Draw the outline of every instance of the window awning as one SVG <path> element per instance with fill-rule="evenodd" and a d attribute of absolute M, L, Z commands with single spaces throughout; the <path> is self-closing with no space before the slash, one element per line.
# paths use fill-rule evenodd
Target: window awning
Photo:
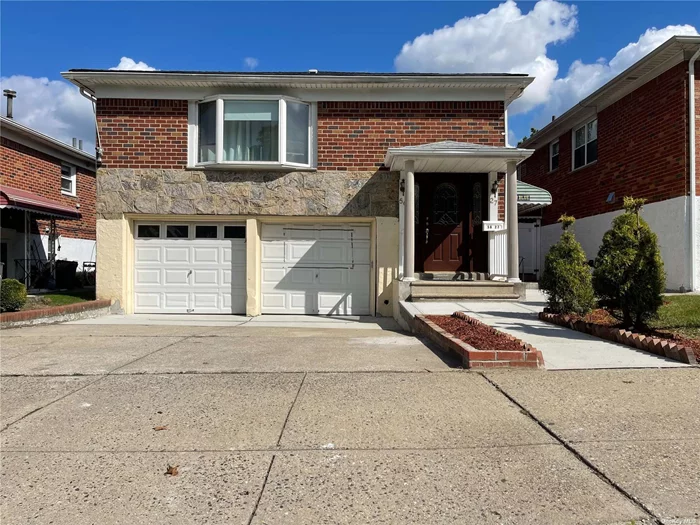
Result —
<path fill-rule="evenodd" d="M 552 195 L 546 190 L 519 180 L 517 184 L 518 212 L 521 215 L 534 211 L 549 205 L 552 203 Z"/>
<path fill-rule="evenodd" d="M 27 211 L 38 214 L 64 219 L 78 219 L 82 216 L 76 209 L 27 191 L 0 185 L 0 208 L 9 208 Z"/>
<path fill-rule="evenodd" d="M 414 173 L 473 173 L 506 172 L 508 162 L 514 162 L 519 163 L 533 155 L 534 150 L 450 141 L 443 141 L 434 143 L 396 148 L 388 148 L 383 164 L 392 171 L 403 171 L 406 161 L 414 161 Z"/>

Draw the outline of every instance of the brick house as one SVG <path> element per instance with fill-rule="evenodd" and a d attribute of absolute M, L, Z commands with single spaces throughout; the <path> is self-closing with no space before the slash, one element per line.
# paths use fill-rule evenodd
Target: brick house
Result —
<path fill-rule="evenodd" d="M 97 182 L 98 298 L 118 300 L 126 313 L 234 313 L 252 315 L 271 313 L 376 315 L 398 316 L 399 300 L 445 293 L 470 296 L 496 293 L 513 296 L 517 289 L 517 230 L 516 173 L 516 165 L 533 152 L 506 146 L 506 110 L 533 79 L 517 74 L 458 75 L 337 73 L 250 73 L 72 70 L 62 74 L 95 101 L 99 144 Z"/>
<path fill-rule="evenodd" d="M 0 252 L 2 259 L 2 277 L 20 279 L 31 288 L 44 287 L 50 284 L 46 280 L 53 270 L 52 260 L 69 260 L 78 262 L 78 270 L 82 270 L 83 262 L 95 262 L 95 246 L 96 230 L 95 226 L 96 172 L 95 157 L 77 147 L 73 147 L 12 120 L 10 111 L 8 117 L 0 117 Z"/>
<path fill-rule="evenodd" d="M 575 232 L 590 260 L 595 257 L 603 235 L 610 228 L 612 219 L 621 212 L 623 197 L 629 195 L 648 199 L 642 214 L 658 236 L 667 275 L 667 288 L 671 290 L 700 290 L 700 196 L 698 112 L 700 105 L 700 84 L 696 59 L 700 48 L 700 37 L 677 36 L 672 38 L 522 143 L 520 147 L 536 149 L 535 153 L 519 167 L 522 180 L 548 190 L 552 196 L 552 205 L 543 210 L 540 231 L 542 255 L 558 238 L 561 229 L 555 222 L 563 212 L 577 217 Z"/>

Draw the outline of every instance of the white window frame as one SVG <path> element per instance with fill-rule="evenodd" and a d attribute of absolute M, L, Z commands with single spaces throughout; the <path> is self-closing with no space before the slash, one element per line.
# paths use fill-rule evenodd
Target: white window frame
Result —
<path fill-rule="evenodd" d="M 71 184 L 71 191 L 64 190 L 61 184 L 61 193 L 62 195 L 74 197 L 77 195 L 77 171 L 75 166 L 65 163 L 61 164 L 61 183 L 65 180 L 70 180 Z M 66 177 L 63 173 L 63 168 L 68 168 L 70 171 L 70 175 Z"/>
<path fill-rule="evenodd" d="M 559 145 L 559 151 L 557 154 L 557 158 L 558 156 L 560 161 L 560 154 L 561 148 L 559 139 L 556 139 L 549 144 L 549 170 L 547 171 L 554 171 L 554 170 L 559 168 L 559 164 L 556 169 L 553 166 L 553 157 L 554 157 L 553 153 L 554 145 Z"/>
<path fill-rule="evenodd" d="M 589 144 L 587 132 L 587 125 L 598 120 L 597 114 L 580 125 L 579 125 L 572 128 L 571 139 L 571 171 L 579 170 L 593 163 L 597 162 L 597 158 L 593 161 L 588 161 L 588 144 Z M 578 167 L 575 166 L 576 138 L 576 132 L 582 128 L 584 128 L 585 132 L 584 154 L 585 160 L 584 164 Z M 598 132 L 596 132 L 596 141 L 598 138 Z"/>
<path fill-rule="evenodd" d="M 216 95 L 189 102 L 188 121 L 188 167 L 194 168 L 203 167 L 268 169 L 272 168 L 315 169 L 316 165 L 316 146 L 317 104 L 292 97 L 275 95 Z M 223 161 L 224 126 L 224 102 L 229 100 L 248 101 L 278 101 L 278 161 Z M 309 148 L 309 163 L 305 164 L 286 161 L 286 137 L 287 131 L 286 127 L 287 119 L 286 108 L 287 102 L 301 103 L 309 106 L 308 140 Z M 198 158 L 199 120 L 199 105 L 208 102 L 216 102 L 216 152 L 214 161 L 199 162 Z"/>

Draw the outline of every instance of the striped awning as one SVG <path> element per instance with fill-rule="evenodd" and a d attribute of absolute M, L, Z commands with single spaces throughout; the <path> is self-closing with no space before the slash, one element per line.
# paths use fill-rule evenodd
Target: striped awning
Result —
<path fill-rule="evenodd" d="M 521 215 L 534 211 L 549 205 L 552 203 L 552 195 L 546 190 L 519 180 L 517 184 L 518 212 Z"/>
<path fill-rule="evenodd" d="M 28 191 L 12 188 L 5 186 L 0 186 L 0 208 L 9 208 L 22 210 L 63 219 L 78 219 L 82 216 L 76 209 Z"/>

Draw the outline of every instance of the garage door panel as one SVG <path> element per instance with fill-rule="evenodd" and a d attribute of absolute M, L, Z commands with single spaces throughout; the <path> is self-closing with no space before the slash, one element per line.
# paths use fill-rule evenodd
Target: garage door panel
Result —
<path fill-rule="evenodd" d="M 263 238 L 271 240 L 276 239 L 284 239 L 285 225 L 279 224 L 263 224 L 262 226 L 261 235 Z"/>
<path fill-rule="evenodd" d="M 135 275 L 135 283 L 138 285 L 142 285 L 146 286 L 149 285 L 153 286 L 157 286 L 161 284 L 161 270 L 158 268 L 154 268 L 150 269 L 142 269 L 136 270 Z"/>
<path fill-rule="evenodd" d="M 269 262 L 285 262 L 285 245 L 284 241 L 270 241 L 262 244 L 262 260 Z"/>
<path fill-rule="evenodd" d="M 197 246 L 193 248 L 193 264 L 218 264 L 220 261 L 220 249 L 217 247 L 203 247 Z"/>
<path fill-rule="evenodd" d="M 189 285 L 189 275 L 190 270 L 182 268 L 184 269 L 168 269 L 162 270 L 163 274 L 163 286 L 182 285 L 186 286 Z"/>
<path fill-rule="evenodd" d="M 215 286 L 217 287 L 222 285 L 220 275 L 220 271 L 217 269 L 203 270 L 205 269 L 196 269 L 192 271 L 192 284 L 195 286 Z"/>
<path fill-rule="evenodd" d="M 138 308 L 151 309 L 155 311 L 159 310 L 161 306 L 161 294 L 158 292 L 141 292 L 135 294 L 135 307 Z"/>
<path fill-rule="evenodd" d="M 263 229 L 262 246 L 262 312 L 266 313 L 360 315 L 369 314 L 370 258 L 369 226 L 334 226 L 319 224 L 305 229 L 286 224 L 286 229 Z M 271 236 L 278 236 L 282 233 L 284 240 Z M 284 259 L 279 257 L 284 252 Z"/>
<path fill-rule="evenodd" d="M 295 241 L 286 243 L 285 258 L 285 262 L 297 263 L 303 258 L 305 259 L 304 264 L 310 264 L 316 261 L 318 257 L 315 251 L 315 241 Z"/>
<path fill-rule="evenodd" d="M 151 263 L 155 263 L 159 264 L 162 260 L 162 252 L 161 247 L 157 246 L 137 246 L 135 250 L 135 260 L 141 264 Z"/>
<path fill-rule="evenodd" d="M 174 292 L 170 292 L 166 293 L 163 293 L 163 304 L 164 308 L 169 309 L 184 309 L 186 310 L 189 306 L 189 293 L 181 292 L 180 293 Z"/>
<path fill-rule="evenodd" d="M 295 268 L 293 267 L 288 270 L 285 278 L 278 282 L 278 287 L 287 288 L 314 284 L 315 276 L 315 272 L 313 269 L 305 268 Z"/>
<path fill-rule="evenodd" d="M 136 239 L 134 253 L 134 301 L 136 313 L 245 313 L 246 303 L 246 248 L 245 239 L 174 239 L 161 238 L 157 239 Z M 161 224 L 161 232 L 166 232 L 165 228 Z M 216 230 L 221 233 L 223 228 Z"/>
<path fill-rule="evenodd" d="M 343 243 L 329 241 L 327 242 L 319 242 L 318 249 L 318 261 L 324 264 L 349 264 L 351 260 L 349 254 L 350 250 L 350 246 Z"/>
<path fill-rule="evenodd" d="M 348 283 L 348 277 L 347 279 L 348 270 L 344 269 L 330 269 L 320 268 L 318 271 L 318 282 L 322 289 L 331 288 L 346 288 Z"/>

